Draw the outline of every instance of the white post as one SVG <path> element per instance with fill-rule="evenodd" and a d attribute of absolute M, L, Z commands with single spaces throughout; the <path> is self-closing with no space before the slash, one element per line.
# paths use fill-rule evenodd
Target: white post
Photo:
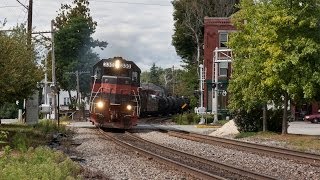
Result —
<path fill-rule="evenodd" d="M 201 115 L 200 121 L 199 124 L 205 124 L 205 118 L 204 120 L 203 115 L 205 112 L 203 100 L 203 96 L 204 88 L 203 90 L 204 75 L 203 77 L 204 73 L 204 68 L 202 64 L 199 65 L 200 71 L 200 105 L 199 112 Z"/>
<path fill-rule="evenodd" d="M 199 65 L 200 71 L 200 107 L 203 107 L 203 65 L 201 64 Z"/>
<path fill-rule="evenodd" d="M 214 121 L 212 122 L 216 123 L 218 120 L 218 66 L 219 64 L 217 63 L 218 55 L 218 48 L 216 48 L 214 52 L 214 57 L 212 65 L 213 67 L 212 69 L 214 70 L 214 74 L 215 74 L 213 78 L 212 76 L 212 82 L 214 79 L 215 86 L 216 84 L 215 89 L 212 89 L 212 93 L 214 90 L 214 99 L 212 99 L 212 113 L 214 113 Z M 213 76 L 213 73 L 212 74 Z"/>

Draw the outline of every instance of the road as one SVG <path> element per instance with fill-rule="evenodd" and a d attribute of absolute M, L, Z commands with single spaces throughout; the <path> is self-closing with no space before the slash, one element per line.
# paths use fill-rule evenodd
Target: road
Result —
<path fill-rule="evenodd" d="M 294 122 L 290 122 L 289 124 L 288 133 L 291 134 L 296 134 L 313 135 L 320 135 L 320 124 L 312 124 L 311 122 L 301 121 L 298 121 Z"/>

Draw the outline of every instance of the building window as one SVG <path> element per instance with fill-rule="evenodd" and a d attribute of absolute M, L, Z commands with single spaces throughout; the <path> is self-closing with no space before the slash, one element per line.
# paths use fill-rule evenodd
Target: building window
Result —
<path fill-rule="evenodd" d="M 49 104 L 52 105 L 52 98 L 49 98 Z"/>
<path fill-rule="evenodd" d="M 69 103 L 70 102 L 68 97 L 65 97 L 64 100 L 64 104 L 62 105 L 68 105 Z"/>
<path fill-rule="evenodd" d="M 222 62 L 220 63 L 219 64 L 219 76 L 227 76 L 228 72 L 228 63 L 226 62 Z"/>
<path fill-rule="evenodd" d="M 228 37 L 228 33 L 224 32 L 220 33 L 219 34 L 219 47 L 222 48 L 227 48 Z"/>

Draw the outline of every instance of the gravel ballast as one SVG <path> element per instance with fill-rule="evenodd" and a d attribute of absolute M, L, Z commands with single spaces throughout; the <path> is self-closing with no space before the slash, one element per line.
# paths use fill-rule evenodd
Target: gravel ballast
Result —
<path fill-rule="evenodd" d="M 195 179 L 181 172 L 161 164 L 153 160 L 122 148 L 107 140 L 103 139 L 103 138 L 96 129 L 90 128 L 75 128 L 76 133 L 73 139 L 78 144 L 82 143 L 74 149 L 75 153 L 83 159 L 85 160 L 79 163 L 84 167 L 88 169 L 93 172 L 102 173 L 110 179 Z"/>
<path fill-rule="evenodd" d="M 91 178 L 94 179 L 196 179 L 168 166 L 158 163 L 154 160 L 140 155 L 140 154 L 124 149 L 107 140 L 94 128 L 73 127 L 75 134 L 72 141 L 78 146 L 73 146 L 72 151 L 77 157 L 84 160 L 79 162 L 83 167 L 91 172 L 105 175 L 101 178 Z M 263 156 L 246 152 L 226 148 L 192 141 L 169 136 L 167 134 L 155 131 L 140 131 L 137 135 L 143 138 L 159 144 L 165 145 L 172 148 L 180 150 L 212 160 L 229 164 L 235 165 L 242 168 L 254 171 L 272 176 L 278 179 L 320 179 L 320 167 L 316 167 L 305 163 L 295 162 L 289 160 Z M 266 141 L 260 142 L 259 139 L 254 139 L 254 143 L 261 143 L 267 145 L 276 145 L 281 146 L 284 144 L 277 144 L 277 142 L 270 140 L 270 144 Z M 250 138 L 245 140 L 250 142 Z"/>

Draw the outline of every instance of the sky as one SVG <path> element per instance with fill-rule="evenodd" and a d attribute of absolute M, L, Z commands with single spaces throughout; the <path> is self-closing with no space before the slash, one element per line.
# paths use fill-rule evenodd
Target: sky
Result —
<path fill-rule="evenodd" d="M 149 70 L 154 62 L 158 67 L 167 68 L 172 67 L 179 68 L 181 64 L 181 58 L 176 54 L 175 49 L 171 44 L 173 32 L 174 34 L 173 7 L 169 0 L 89 0 L 90 3 L 89 7 L 93 18 L 98 24 L 95 34 L 93 34 L 93 38 L 109 42 L 108 47 L 103 50 L 95 47 L 94 51 L 99 54 L 100 58 L 108 58 L 116 56 L 121 56 L 126 59 L 134 62 L 140 67 L 142 71 Z M 33 0 L 33 31 L 50 31 L 50 21 L 56 17 L 60 8 L 61 3 L 66 4 L 72 4 L 72 0 Z M 1 29 L 9 29 L 16 25 L 27 21 L 27 10 L 15 0 L 0 0 L 0 21 L 7 20 L 6 26 Z M 28 5 L 29 0 L 18 0 L 23 4 Z"/>

